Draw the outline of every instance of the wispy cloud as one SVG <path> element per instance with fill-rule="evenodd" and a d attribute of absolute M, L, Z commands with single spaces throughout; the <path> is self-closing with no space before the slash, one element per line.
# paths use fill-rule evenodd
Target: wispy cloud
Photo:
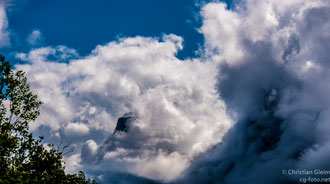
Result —
<path fill-rule="evenodd" d="M 10 46 L 10 39 L 9 35 L 10 35 L 9 31 L 7 30 L 8 26 L 8 20 L 7 18 L 5 5 L 7 5 L 3 2 L 2 4 L 0 1 L 0 48 Z"/>
<path fill-rule="evenodd" d="M 36 46 L 40 46 L 40 44 L 41 44 L 43 40 L 43 36 L 41 32 L 39 31 L 41 30 L 36 30 L 38 29 L 34 30 L 28 35 L 28 36 L 26 40 L 29 45 L 34 47 Z"/>

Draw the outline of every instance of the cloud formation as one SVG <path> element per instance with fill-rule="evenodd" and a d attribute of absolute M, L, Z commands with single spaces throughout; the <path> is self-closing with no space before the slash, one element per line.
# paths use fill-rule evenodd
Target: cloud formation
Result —
<path fill-rule="evenodd" d="M 77 159 L 77 154 L 69 158 L 70 162 L 76 160 L 84 168 L 84 164 L 100 178 L 104 178 L 109 173 L 126 173 L 158 180 L 170 180 L 175 178 L 186 168 L 193 157 L 219 142 L 224 134 L 232 125 L 232 121 L 226 113 L 226 108 L 222 100 L 218 99 L 218 94 L 215 88 L 217 70 L 213 62 L 201 62 L 196 59 L 179 60 L 175 55 L 178 49 L 182 49 L 182 38 L 174 35 L 164 35 L 162 39 L 141 37 L 123 38 L 105 45 L 96 47 L 92 54 L 86 57 L 79 57 L 74 50 L 61 46 L 56 48 L 48 47 L 33 50 L 28 53 L 21 53 L 16 56 L 28 64 L 16 65 L 16 68 L 24 70 L 28 76 L 31 87 L 43 102 L 40 118 L 30 127 L 33 132 L 45 126 L 50 127 L 49 131 L 54 137 L 61 136 L 68 140 L 73 141 L 76 146 L 82 148 L 81 158 Z M 118 118 L 127 113 L 133 113 L 135 117 L 128 132 L 121 132 L 113 134 Z M 58 63 L 60 59 L 69 61 Z M 98 136 L 104 137 L 96 140 Z"/>
<path fill-rule="evenodd" d="M 327 158 L 330 152 L 329 120 L 330 108 L 329 89 L 330 9 L 330 1 L 326 0 L 305 1 L 301 0 L 288 0 L 280 3 L 274 0 L 237 1 L 230 11 L 223 2 L 206 3 L 202 8 L 201 13 L 203 23 L 199 30 L 205 37 L 205 44 L 202 53 L 203 59 L 198 58 L 181 60 L 176 57 L 176 53 L 182 48 L 182 38 L 174 35 L 165 35 L 162 39 L 141 37 L 123 38 L 98 47 L 88 56 L 82 57 L 73 49 L 63 46 L 38 48 L 26 53 L 20 53 L 15 56 L 27 63 L 14 66 L 26 72 L 32 88 L 44 103 L 39 120 L 30 126 L 31 131 L 48 133 L 49 140 L 67 139 L 71 141 L 79 149 L 73 154 L 66 157 L 68 172 L 73 172 L 82 168 L 95 178 L 105 182 L 129 182 L 151 183 L 155 180 L 179 183 L 297 183 L 297 177 L 282 174 L 282 169 L 330 169 L 330 164 Z M 114 133 L 118 118 L 130 116 L 129 128 L 123 128 Z"/>
<path fill-rule="evenodd" d="M 248 0 L 237 3 L 234 10 L 227 10 L 225 4 L 219 3 L 210 3 L 202 8 L 203 24 L 200 30 L 205 35 L 206 43 L 205 48 L 210 58 L 219 64 L 218 87 L 221 98 L 225 101 L 229 112 L 236 115 L 237 121 L 234 126 L 224 137 L 222 143 L 200 155 L 192 164 L 178 181 L 180 183 L 269 183 L 299 183 L 299 176 L 283 175 L 281 170 L 296 169 L 329 169 L 330 165 L 325 156 L 329 154 L 330 136 L 326 133 L 330 127 L 328 122 L 329 110 L 329 59 L 330 35 L 328 30 L 330 25 L 330 1 L 308 1 L 292 0 L 279 3 L 278 1 L 252 1 Z"/>

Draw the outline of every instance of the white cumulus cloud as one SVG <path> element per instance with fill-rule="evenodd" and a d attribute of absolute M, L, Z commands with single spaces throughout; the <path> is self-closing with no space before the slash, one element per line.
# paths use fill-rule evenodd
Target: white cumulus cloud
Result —
<path fill-rule="evenodd" d="M 68 138 L 75 136 L 75 143 L 78 148 L 82 145 L 81 165 L 100 171 L 101 175 L 107 175 L 106 170 L 113 172 L 126 172 L 139 176 L 153 179 L 168 180 L 174 179 L 188 166 L 191 159 L 195 156 L 221 141 L 221 138 L 232 125 L 231 119 L 226 113 L 226 107 L 224 103 L 219 97 L 215 88 L 217 71 L 216 62 L 201 62 L 197 59 L 180 60 L 175 56 L 179 49 L 182 49 L 182 38 L 175 35 L 165 35 L 162 39 L 141 37 L 123 38 L 104 45 L 100 45 L 88 56 L 80 58 L 74 50 L 64 47 L 46 47 L 32 50 L 28 53 L 19 53 L 16 57 L 29 63 L 21 65 L 15 65 L 16 69 L 21 69 L 25 71 L 32 89 L 44 103 L 41 108 L 41 114 L 37 121 L 30 126 L 31 130 L 37 130 L 41 125 L 50 127 L 53 135 L 60 131 L 64 131 L 64 135 Z M 126 113 L 134 113 L 137 118 L 132 124 L 131 130 L 124 135 L 112 136 L 118 118 Z M 104 142 L 95 139 L 101 131 L 104 136 Z M 64 59 L 68 61 L 59 63 L 55 61 Z M 114 163 L 120 163 L 120 169 Z M 92 139 L 85 143 L 87 139 Z"/>

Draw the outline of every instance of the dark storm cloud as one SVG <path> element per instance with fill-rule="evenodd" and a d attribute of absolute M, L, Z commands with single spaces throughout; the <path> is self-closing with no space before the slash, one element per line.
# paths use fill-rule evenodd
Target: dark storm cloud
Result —
<path fill-rule="evenodd" d="M 239 63 L 234 65 L 222 63 L 219 71 L 218 84 L 219 93 L 224 100 L 229 110 L 237 113 L 238 120 L 234 126 L 224 137 L 221 143 L 199 156 L 191 165 L 177 183 L 222 183 L 226 184 L 253 183 L 299 183 L 299 176 L 282 174 L 282 170 L 295 169 L 330 169 L 330 163 L 327 156 L 330 152 L 329 146 L 330 136 L 323 131 L 329 130 L 329 89 L 328 84 L 329 80 L 328 69 L 330 54 L 330 46 L 328 29 L 330 22 L 328 0 L 315 7 L 310 8 L 301 1 L 301 5 L 308 7 L 302 12 L 302 19 L 296 20 L 292 18 L 291 22 L 297 24 L 296 29 L 290 31 L 280 50 L 277 40 L 272 39 L 273 33 L 268 31 L 269 36 L 255 42 L 245 37 L 239 42 L 245 53 L 244 57 Z"/>
<path fill-rule="evenodd" d="M 284 119 L 275 113 L 277 109 L 285 89 L 289 86 L 296 88 L 300 85 L 291 75 L 287 73 L 281 65 L 276 63 L 269 50 L 271 46 L 269 44 L 259 42 L 254 45 L 250 45 L 249 50 L 253 50 L 255 55 L 245 59 L 243 64 L 233 67 L 229 67 L 225 65 L 221 67 L 219 77 L 219 89 L 221 96 L 225 101 L 228 106 L 229 110 L 234 111 L 239 113 L 239 119 L 235 125 L 227 134 L 223 139 L 221 143 L 201 156 L 198 161 L 194 161 L 186 176 L 189 182 L 202 183 L 212 182 L 217 183 L 255 183 L 259 181 L 263 181 L 267 183 L 269 179 L 275 183 L 280 183 L 282 176 L 281 169 L 293 167 L 286 157 L 294 159 L 296 153 L 290 150 L 282 149 L 279 145 L 287 145 L 291 142 L 282 138 L 287 132 L 282 128 L 288 125 Z M 301 140 L 298 144 L 306 145 Z M 277 173 L 272 171 L 277 169 Z"/>

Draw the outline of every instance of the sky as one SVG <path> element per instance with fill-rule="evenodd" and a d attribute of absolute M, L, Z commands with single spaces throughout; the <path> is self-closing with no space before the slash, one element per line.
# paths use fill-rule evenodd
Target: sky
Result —
<path fill-rule="evenodd" d="M 24 70 L 32 90 L 43 103 L 39 118 L 29 125 L 32 133 L 45 136 L 45 143 L 70 142 L 75 150 L 64 157 L 67 174 L 82 170 L 90 177 L 101 183 L 219 183 L 229 184 L 250 183 L 272 184 L 283 183 L 308 183 L 306 178 L 311 177 L 321 180 L 330 176 L 326 174 L 302 174 L 298 171 L 330 170 L 330 135 L 329 65 L 330 33 L 330 0 L 289 0 L 283 1 L 267 0 L 201 1 L 148 0 L 138 1 L 91 1 L 5 0 L 0 5 L 0 50 L 14 65 L 15 70 Z"/>
<path fill-rule="evenodd" d="M 193 0 L 178 1 L 172 0 L 162 0 L 156 1 L 150 0 L 136 1 L 132 0 L 118 1 L 112 1 L 97 0 L 93 1 L 83 0 L 72 0 L 68 1 L 64 0 L 53 1 L 47 0 L 34 0 L 32 1 L 22 0 L 12 1 L 8 9 L 9 26 L 11 31 L 15 35 L 8 51 L 26 51 L 32 47 L 36 47 L 52 45 L 65 45 L 76 50 L 82 55 L 87 55 L 99 44 L 105 44 L 120 37 L 142 36 L 153 37 L 158 37 L 164 34 L 175 34 L 184 37 L 184 49 L 177 54 L 179 58 L 193 57 L 203 43 L 203 37 L 197 30 L 200 25 L 198 13 L 199 5 L 204 2 Z M 40 31 L 40 37 L 37 42 L 32 44 L 26 39 L 34 31 Z"/>

